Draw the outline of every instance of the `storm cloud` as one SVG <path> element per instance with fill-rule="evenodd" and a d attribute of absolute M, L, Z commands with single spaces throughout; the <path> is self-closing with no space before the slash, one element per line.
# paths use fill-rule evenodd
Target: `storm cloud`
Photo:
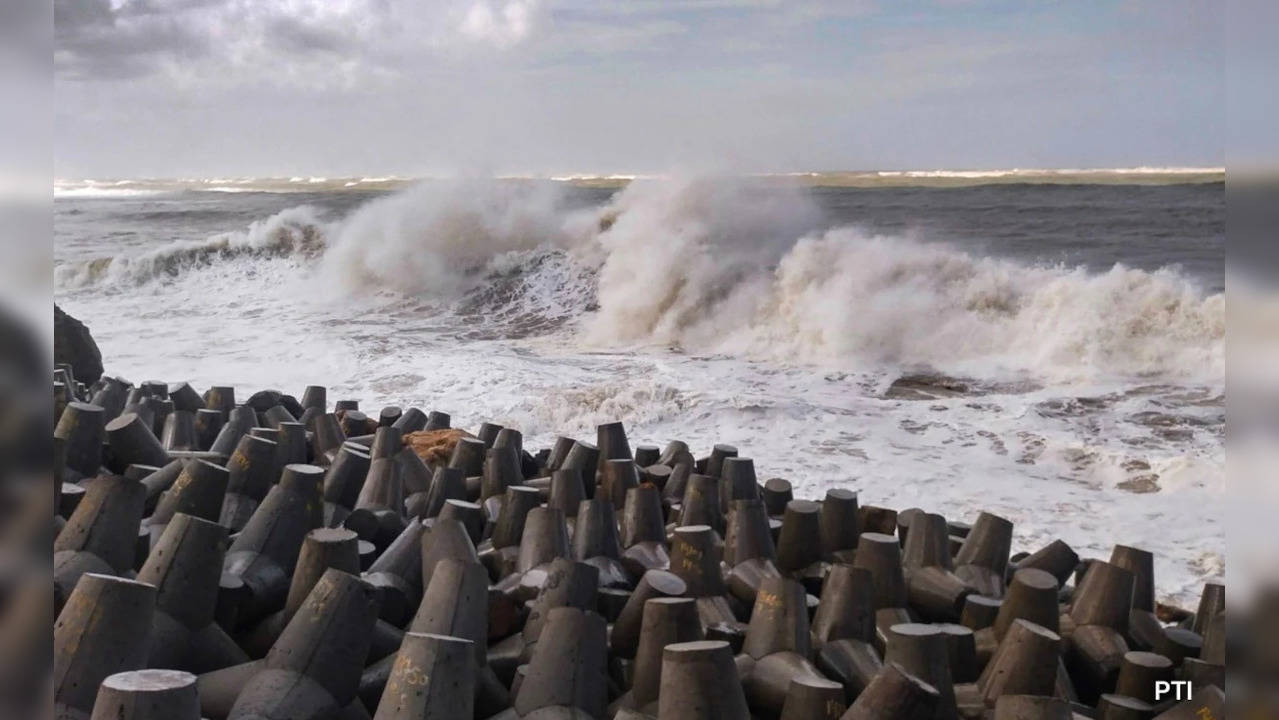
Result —
<path fill-rule="evenodd" d="M 1209 0 L 1083 0 L 1074 3 L 973 0 L 313 0 L 55 0 L 56 163 L 59 176 L 519 173 L 542 174 L 640 172 L 707 166 L 757 171 L 890 168 L 1193 165 L 1221 165 L 1222 27 L 1219 9 Z"/>

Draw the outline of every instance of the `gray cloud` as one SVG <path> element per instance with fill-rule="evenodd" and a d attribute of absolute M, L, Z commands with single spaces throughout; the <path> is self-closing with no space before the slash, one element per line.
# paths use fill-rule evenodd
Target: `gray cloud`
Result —
<path fill-rule="evenodd" d="M 180 16 L 159 12 L 149 4 L 128 3 L 115 9 L 108 0 L 55 0 L 54 10 L 55 32 L 55 72 L 74 79 L 127 78 L 150 74 L 159 62 L 190 61 L 207 55 L 212 47 L 211 40 L 198 28 L 184 22 Z"/>
<path fill-rule="evenodd" d="M 682 166 L 762 170 L 1221 163 L 1220 31 L 1203 1 L 1126 0 L 1124 4 L 1007 3 L 949 0 L 829 0 L 57 0 L 57 168 L 60 175 L 361 174 L 651 172 Z"/>
<path fill-rule="evenodd" d="M 280 16 L 270 20 L 266 28 L 266 35 L 272 41 L 278 44 L 276 49 L 281 52 L 304 54 L 314 52 L 341 53 L 352 49 L 353 42 L 351 37 L 345 34 L 338 28 L 294 17 Z"/>
<path fill-rule="evenodd" d="M 102 0 L 55 0 L 55 71 L 64 79 L 80 81 L 109 80 L 157 75 L 183 83 L 205 80 L 218 84 L 239 82 L 263 73 L 263 68 L 282 63 L 294 71 L 313 54 L 359 53 L 373 38 L 373 32 L 384 32 L 389 6 L 382 0 L 274 2 L 259 0 Z M 307 85 L 297 72 L 284 72 L 276 78 Z"/>

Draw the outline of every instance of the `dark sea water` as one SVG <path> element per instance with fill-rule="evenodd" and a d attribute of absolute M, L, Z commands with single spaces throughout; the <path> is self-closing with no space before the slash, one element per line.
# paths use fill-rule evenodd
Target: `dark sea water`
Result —
<path fill-rule="evenodd" d="M 1147 186 L 1003 184 L 956 188 L 818 188 L 813 191 L 821 207 L 834 224 L 856 223 L 875 231 L 892 235 L 911 233 L 931 240 L 948 242 L 975 254 L 997 254 L 1030 263 L 1056 263 L 1085 266 L 1093 271 L 1103 271 L 1118 263 L 1150 271 L 1174 264 L 1202 283 L 1209 293 L 1224 290 L 1225 183 L 1200 184 Z"/>

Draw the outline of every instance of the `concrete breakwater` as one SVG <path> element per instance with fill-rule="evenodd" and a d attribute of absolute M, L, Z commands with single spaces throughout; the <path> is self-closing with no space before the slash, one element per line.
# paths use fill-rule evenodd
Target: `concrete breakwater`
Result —
<path fill-rule="evenodd" d="M 1209 583 L 1193 611 L 1157 605 L 1152 553 L 1118 544 L 1106 558 L 1081 558 L 1061 540 L 1036 548 L 1013 548 L 1013 524 L 993 513 L 947 519 L 944 508 L 892 508 L 839 487 L 818 498 L 796 498 L 787 479 L 760 477 L 746 447 L 635 443 L 621 421 L 600 425 L 594 438 L 559 437 L 550 448 L 525 447 L 520 430 L 489 423 L 463 430 L 439 410 L 364 407 L 311 385 L 296 397 L 283 392 L 101 378 L 87 386 L 65 365 L 55 369 L 54 697 L 58 717 L 190 719 L 635 718 L 1054 719 L 1224 717 L 1225 587 Z"/>

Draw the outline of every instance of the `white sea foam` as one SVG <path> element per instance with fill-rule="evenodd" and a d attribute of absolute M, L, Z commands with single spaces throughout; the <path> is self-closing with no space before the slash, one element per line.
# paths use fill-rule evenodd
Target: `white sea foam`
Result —
<path fill-rule="evenodd" d="M 580 321 L 577 342 L 599 347 L 657 344 L 762 359 L 786 359 L 838 367 L 921 366 L 961 373 L 1021 372 L 1059 379 L 1088 380 L 1108 376 L 1162 376 L 1210 380 L 1222 375 L 1224 358 L 1224 299 L 1206 294 L 1175 269 L 1148 271 L 1116 266 L 1101 274 L 1065 266 L 1030 266 L 901 237 L 872 236 L 850 226 L 818 231 L 820 216 L 806 194 L 718 178 L 634 182 L 601 209 L 569 212 L 555 183 L 432 182 L 371 201 L 340 221 L 326 222 L 308 207 L 289 209 L 239 232 L 165 246 L 146 253 L 59 266 L 58 285 L 71 288 L 102 281 L 137 284 L 245 254 L 320 257 L 318 281 L 351 295 L 390 291 L 409 297 L 484 307 L 490 322 L 516 316 L 527 325 L 536 315 Z"/>
<path fill-rule="evenodd" d="M 548 183 L 524 183 L 514 184 L 476 181 L 440 184 L 426 183 L 367 203 L 343 221 L 336 230 L 323 261 L 322 274 L 352 294 L 367 290 L 395 290 L 408 294 L 445 298 L 456 295 L 493 259 L 506 252 L 562 245 L 565 239 L 563 224 L 565 215 L 558 190 Z"/>
<path fill-rule="evenodd" d="M 1224 351 L 1224 301 L 1220 295 L 1207 296 L 1174 269 L 1150 272 L 1117 266 L 1103 274 L 1091 274 L 1080 268 L 1033 267 L 901 238 L 871 237 L 851 227 L 801 235 L 809 209 L 801 198 L 775 193 L 763 204 L 746 189 L 722 182 L 630 186 L 605 212 L 617 219 L 596 238 L 606 254 L 599 276 L 599 310 L 587 323 L 589 339 L 610 342 L 658 342 L 698 350 L 839 364 L 919 364 L 959 371 L 990 370 L 992 361 L 1007 369 L 1088 377 L 1103 374 L 1220 377 Z"/>
<path fill-rule="evenodd" d="M 96 198 L 124 198 L 154 196 L 165 192 L 160 190 L 114 187 L 93 186 L 73 187 L 59 187 L 55 186 L 53 192 L 53 198 L 79 198 L 83 199 Z"/>

